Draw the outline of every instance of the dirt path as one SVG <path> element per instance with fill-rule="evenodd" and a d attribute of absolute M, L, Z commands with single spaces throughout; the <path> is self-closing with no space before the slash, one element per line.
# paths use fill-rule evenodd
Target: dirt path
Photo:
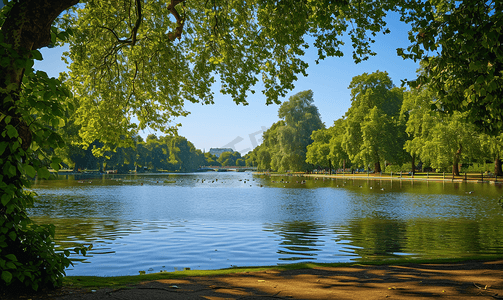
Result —
<path fill-rule="evenodd" d="M 136 285 L 118 289 L 109 288 L 94 290 L 74 290 L 66 288 L 49 293 L 23 296 L 24 299 L 47 299 L 68 300 L 73 299 L 92 300 L 111 299 L 128 300 L 185 299 L 208 299 L 212 300 L 229 299 L 363 299 L 429 299 L 433 298 L 448 299 L 503 299 L 503 260 L 488 262 L 478 262 L 474 261 L 448 264 L 416 264 L 395 266 L 391 265 L 378 266 L 319 267 L 311 269 L 253 272 L 211 277 L 192 277 L 144 282 Z"/>

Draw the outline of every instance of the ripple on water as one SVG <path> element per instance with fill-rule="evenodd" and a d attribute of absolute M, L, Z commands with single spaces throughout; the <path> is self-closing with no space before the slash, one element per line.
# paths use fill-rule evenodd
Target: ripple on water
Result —
<path fill-rule="evenodd" d="M 184 268 L 199 269 L 215 269 L 236 266 L 272 265 L 295 262 L 341 262 L 407 255 L 434 256 L 456 256 L 503 252 L 503 237 L 500 225 L 503 221 L 501 209 L 494 200 L 501 194 L 501 187 L 494 185 L 461 185 L 440 183 L 334 180 L 325 182 L 308 179 L 306 184 L 273 183 L 270 177 L 256 177 L 251 187 L 238 179 L 251 179 L 250 175 L 238 174 L 168 175 L 151 174 L 147 175 L 124 176 L 122 181 L 104 179 L 80 184 L 68 182 L 51 187 L 49 183 L 37 189 L 40 196 L 30 214 L 35 221 L 43 224 L 54 223 L 57 229 L 56 243 L 64 249 L 92 243 L 94 247 L 86 258 L 74 256 L 75 267 L 67 271 L 67 275 L 134 275 L 141 271 L 151 272 L 180 270 Z M 164 184 L 162 180 L 176 180 L 173 184 Z"/>

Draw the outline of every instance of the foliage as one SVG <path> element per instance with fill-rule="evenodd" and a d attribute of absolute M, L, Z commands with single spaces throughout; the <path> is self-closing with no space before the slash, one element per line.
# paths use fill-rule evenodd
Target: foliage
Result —
<path fill-rule="evenodd" d="M 385 10 L 392 8 L 389 4 L 367 4 L 363 7 L 346 1 L 289 1 L 281 2 L 264 0 L 244 1 L 147 1 L 120 0 L 114 5 L 100 1 L 89 1 L 84 5 L 76 6 L 60 19 L 60 27 L 72 29 L 68 57 L 70 62 L 69 85 L 79 100 L 77 115 L 83 141 L 87 143 L 106 137 L 105 150 L 116 145 L 122 146 L 131 141 L 120 137 L 137 134 L 139 130 L 149 127 L 170 133 L 179 125 L 172 122 L 175 117 L 187 115 L 183 107 L 185 101 L 213 104 L 213 94 L 210 88 L 218 79 L 222 84 L 219 92 L 231 95 L 235 102 L 245 104 L 248 91 L 254 92 L 253 87 L 261 78 L 264 88 L 263 93 L 268 104 L 276 103 L 292 89 L 299 74 L 306 76 L 308 64 L 301 59 L 312 40 L 318 51 L 319 60 L 331 56 L 342 56 L 340 35 L 347 33 L 352 37 L 353 55 L 356 61 L 364 60 L 375 53 L 370 49 L 372 38 L 366 38 L 368 32 L 389 32 L 383 19 Z"/>
<path fill-rule="evenodd" d="M 502 164 L 501 160 L 503 156 L 503 133 L 496 136 L 492 135 L 482 134 L 480 136 L 481 150 L 484 156 L 488 159 L 494 161 L 494 166 L 493 170 L 494 174 L 499 176 L 503 176 Z"/>
<path fill-rule="evenodd" d="M 399 112 L 402 104 L 403 90 L 394 86 L 391 80 L 386 72 L 377 71 L 371 74 L 365 73 L 361 75 L 353 77 L 350 84 L 352 105 L 346 114 L 345 127 L 345 132 L 342 142 L 345 151 L 353 163 L 359 166 L 368 167 L 374 163 L 375 172 L 380 172 L 380 162 L 399 162 L 402 157 L 401 153 L 396 151 L 403 148 L 403 140 L 400 136 Z"/>
<path fill-rule="evenodd" d="M 459 171 L 458 164 L 464 159 L 480 157 L 480 142 L 478 133 L 473 124 L 466 122 L 466 113 L 462 113 L 456 112 L 450 115 L 430 111 L 430 106 L 434 100 L 432 93 L 427 87 L 417 90 L 413 90 L 406 93 L 402 112 L 408 113 L 408 120 L 406 126 L 406 131 L 412 138 L 405 143 L 405 149 L 410 153 L 420 158 L 423 162 L 430 163 L 432 167 L 444 170 L 449 166 L 452 166 L 453 174 L 459 175 Z"/>
<path fill-rule="evenodd" d="M 330 141 L 333 135 L 333 127 L 331 127 L 327 129 L 319 129 L 313 132 L 311 136 L 313 143 L 307 146 L 306 158 L 306 162 L 316 166 L 330 166 L 330 160 L 329 156 L 330 152 Z"/>
<path fill-rule="evenodd" d="M 20 40 L 12 41 L 9 29 L 18 28 L 23 19 L 13 22 L 7 17 L 15 4 L 10 2 L 0 12 L 0 68 L 0 95 L 1 99 L 0 114 L 0 163 L 2 170 L 0 177 L 0 266 L 1 273 L 0 288 L 5 289 L 26 287 L 36 290 L 42 286 L 60 286 L 64 273 L 64 269 L 70 265 L 69 252 L 59 253 L 54 250 L 54 225 L 35 225 L 29 218 L 25 210 L 34 203 L 34 194 L 23 189 L 30 186 L 30 179 L 36 176 L 47 179 L 50 175 L 48 168 L 59 169 L 61 160 L 54 156 L 48 156 L 49 150 L 63 146 L 63 140 L 53 130 L 65 124 L 65 112 L 73 107 L 66 100 L 71 94 L 57 79 L 48 77 L 46 73 L 32 69 L 34 59 L 41 59 L 41 54 L 36 50 L 27 52 Z M 20 78 L 16 71 L 23 68 L 22 80 L 17 82 Z"/>
<path fill-rule="evenodd" d="M 262 170 L 266 170 L 273 169 L 281 172 L 288 171 L 305 171 L 312 168 L 305 162 L 307 149 L 306 147 L 312 143 L 311 135 L 314 131 L 324 128 L 324 124 L 321 121 L 317 107 L 313 105 L 313 94 L 311 90 L 298 93 L 291 97 L 279 107 L 278 116 L 283 119 L 273 124 L 263 135 L 263 143 L 253 151 L 255 157 L 258 162 L 257 167 Z"/>
<path fill-rule="evenodd" d="M 222 166 L 236 166 L 239 159 L 241 159 L 241 154 L 238 152 L 225 152 L 221 153 L 217 160 L 221 165 Z"/>
<path fill-rule="evenodd" d="M 306 162 L 316 166 L 328 167 L 330 163 L 333 167 L 344 168 L 350 166 L 350 161 L 348 156 L 342 145 L 343 136 L 345 131 L 345 120 L 341 118 L 335 121 L 333 125 L 327 129 L 321 129 L 313 132 L 312 136 L 313 143 L 307 147 Z"/>
<path fill-rule="evenodd" d="M 205 153 L 204 154 L 205 161 L 204 165 L 209 166 L 219 166 L 220 164 L 218 163 L 216 155 L 214 155 L 208 152 L 207 152 Z"/>
<path fill-rule="evenodd" d="M 436 110 L 451 114 L 455 111 L 464 112 L 468 122 L 476 124 L 477 128 L 493 135 L 499 135 L 503 130 L 503 54 L 501 44 L 503 40 L 503 2 L 498 0 L 474 0 L 456 1 L 452 0 L 434 1 L 412 0 L 402 7 L 402 20 L 411 23 L 413 30 L 408 34 L 412 44 L 406 49 L 398 49 L 398 53 L 405 58 L 421 59 L 425 69 L 416 80 L 411 81 L 413 87 L 428 86 L 437 101 L 431 105 Z"/>

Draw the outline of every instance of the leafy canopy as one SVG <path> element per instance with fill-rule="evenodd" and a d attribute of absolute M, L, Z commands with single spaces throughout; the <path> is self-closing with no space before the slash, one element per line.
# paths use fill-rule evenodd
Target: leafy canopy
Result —
<path fill-rule="evenodd" d="M 318 50 L 318 59 L 334 56 L 342 56 L 342 34 L 350 34 L 354 50 L 353 55 L 356 61 L 364 60 L 374 54 L 369 47 L 373 39 L 367 37 L 368 32 L 388 32 L 383 18 L 392 5 L 378 3 L 361 5 L 345 1 L 270 1 L 266 0 L 240 1 L 144 1 L 118 0 L 112 5 L 106 1 L 88 1 L 83 5 L 76 6 L 61 18 L 59 25 L 71 29 L 70 50 L 67 55 L 71 62 L 68 82 L 79 103 L 76 114 L 77 121 L 82 127 L 83 142 L 88 145 L 97 138 L 107 142 L 109 148 L 129 142 L 125 138 L 147 127 L 168 132 L 173 131 L 179 124 L 173 124 L 174 118 L 188 114 L 183 108 L 186 101 L 208 104 L 213 102 L 213 94 L 210 88 L 217 81 L 221 82 L 220 93 L 231 95 L 235 102 L 246 105 L 247 93 L 255 93 L 254 87 L 261 79 L 267 104 L 278 103 L 294 86 L 299 74 L 306 76 L 308 65 L 302 58 L 307 48 L 314 45 Z"/>
<path fill-rule="evenodd" d="M 416 80 L 411 81 L 412 87 L 428 86 L 437 102 L 432 105 L 433 109 L 452 114 L 454 111 L 465 112 L 467 120 L 486 132 L 495 135 L 503 132 L 503 2 L 499 0 L 471 0 L 457 1 L 453 0 L 431 1 L 425 1 L 413 0 L 404 5 L 402 11 L 402 20 L 411 23 L 413 29 L 409 34 L 411 45 L 405 49 L 398 49 L 398 53 L 404 57 L 416 60 L 422 60 L 424 69 Z"/>

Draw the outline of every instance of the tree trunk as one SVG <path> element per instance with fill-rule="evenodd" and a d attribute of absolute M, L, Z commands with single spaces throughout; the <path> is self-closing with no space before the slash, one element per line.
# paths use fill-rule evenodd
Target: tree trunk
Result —
<path fill-rule="evenodd" d="M 411 166 L 411 174 L 414 175 L 415 173 L 415 155 L 412 155 Z"/>
<path fill-rule="evenodd" d="M 376 174 L 381 172 L 381 169 L 380 162 L 378 161 L 374 163 L 375 171 Z"/>
<path fill-rule="evenodd" d="M 4 38 L 3 42 L 12 46 L 11 51 L 3 51 L 0 60 L 4 62 L 0 68 L 0 105 L 1 112 L 12 118 L 12 124 L 17 130 L 22 141 L 21 147 L 25 150 L 29 148 L 32 138 L 30 130 L 26 122 L 22 120 L 19 111 L 19 96 L 21 88 L 21 84 L 25 70 L 25 64 L 19 62 L 31 58 L 31 51 L 47 46 L 51 43 L 51 26 L 57 16 L 66 9 L 78 3 L 78 0 L 26 0 L 15 3 L 7 14 L 6 20 L 0 30 Z M 0 129 L 3 133 L 7 124 L 1 122 Z"/>
<path fill-rule="evenodd" d="M 455 176 L 459 176 L 459 164 L 461 157 L 462 150 L 462 146 L 460 145 L 459 144 L 459 148 L 454 155 L 452 169 L 452 174 Z"/>
<path fill-rule="evenodd" d="M 494 166 L 494 174 L 497 176 L 503 176 L 502 163 L 501 158 L 500 160 L 499 156 L 495 159 Z"/>

